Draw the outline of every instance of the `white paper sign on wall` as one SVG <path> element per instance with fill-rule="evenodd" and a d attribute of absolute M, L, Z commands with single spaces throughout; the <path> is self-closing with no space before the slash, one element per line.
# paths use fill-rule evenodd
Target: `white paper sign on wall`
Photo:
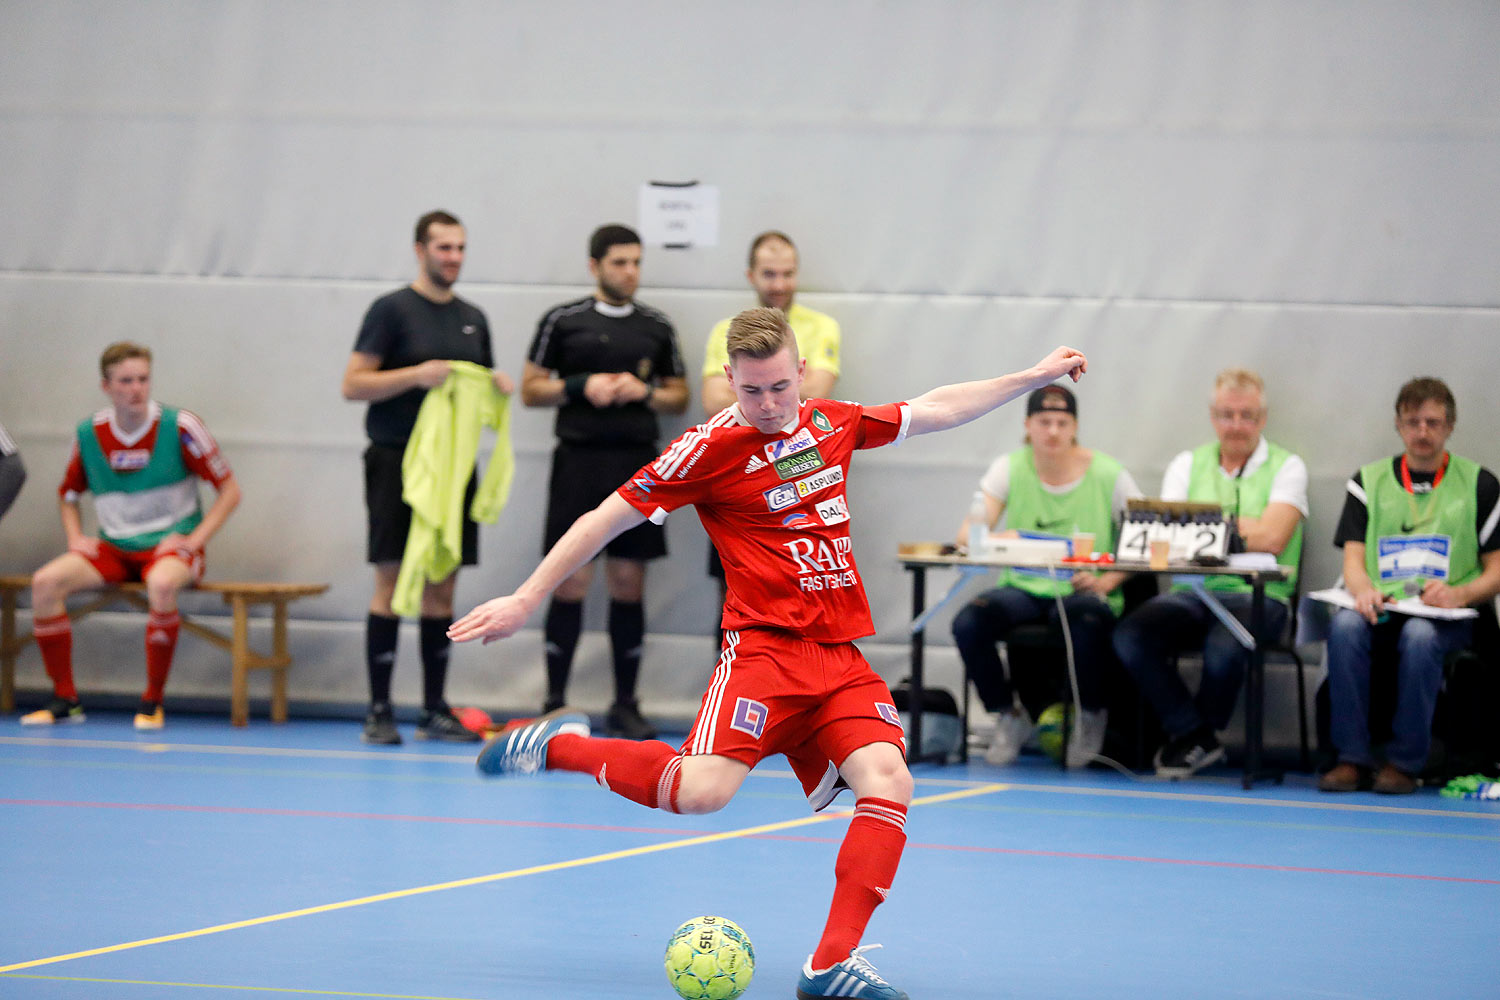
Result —
<path fill-rule="evenodd" d="M 679 182 L 651 181 L 640 186 L 638 208 L 638 229 L 644 245 L 677 249 L 716 246 L 718 241 L 719 217 L 719 193 L 717 185 L 702 184 L 696 181 Z"/>

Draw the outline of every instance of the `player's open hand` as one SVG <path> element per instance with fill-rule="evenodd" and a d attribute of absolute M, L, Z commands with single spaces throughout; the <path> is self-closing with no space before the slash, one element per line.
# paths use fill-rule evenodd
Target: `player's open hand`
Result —
<path fill-rule="evenodd" d="M 1076 383 L 1087 370 L 1087 359 L 1082 353 L 1074 349 L 1063 346 L 1055 349 L 1036 366 L 1039 373 L 1044 376 L 1037 386 L 1048 384 L 1063 376 L 1068 376 Z"/>
<path fill-rule="evenodd" d="M 526 605 L 512 594 L 482 603 L 451 625 L 446 633 L 453 642 L 464 642 L 482 638 L 484 644 L 511 636 L 525 624 L 530 612 Z"/>

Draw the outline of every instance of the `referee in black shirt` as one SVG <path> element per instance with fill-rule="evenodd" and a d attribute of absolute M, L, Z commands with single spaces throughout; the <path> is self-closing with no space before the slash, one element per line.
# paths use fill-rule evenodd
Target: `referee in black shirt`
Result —
<path fill-rule="evenodd" d="M 578 517 L 591 510 L 659 453 L 657 413 L 682 414 L 689 400 L 685 369 L 672 325 L 664 314 L 633 300 L 639 284 L 642 250 L 638 234 L 623 225 L 604 225 L 591 234 L 589 270 L 597 285 L 592 295 L 557 306 L 542 316 L 524 368 L 520 397 L 528 407 L 558 407 L 543 552 L 549 551 Z M 644 635 L 643 592 L 646 561 L 666 555 L 664 528 L 648 522 L 617 537 L 606 548 L 606 578 L 611 601 L 608 619 L 615 680 L 615 701 L 605 718 L 608 733 L 632 739 L 653 739 L 655 730 L 640 714 L 635 695 Z M 581 627 L 582 602 L 594 575 L 591 562 L 556 589 L 544 623 L 548 688 L 544 712 L 561 706 Z"/>

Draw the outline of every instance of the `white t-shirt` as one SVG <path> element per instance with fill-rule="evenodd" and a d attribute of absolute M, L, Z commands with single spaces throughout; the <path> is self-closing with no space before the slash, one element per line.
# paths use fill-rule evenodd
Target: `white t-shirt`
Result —
<path fill-rule="evenodd" d="M 1309 515 L 1308 494 L 1308 472 L 1303 458 L 1291 453 L 1274 476 L 1268 502 L 1290 504 L 1305 518 Z M 1187 450 L 1176 455 L 1167 468 L 1163 477 L 1160 500 L 1188 500 L 1192 461 L 1192 450 Z M 1250 476 L 1269 459 L 1269 445 L 1263 436 L 1244 467 L 1243 476 Z M 1220 465 L 1219 472 L 1227 480 L 1234 480 L 1237 474 L 1226 471 Z"/>

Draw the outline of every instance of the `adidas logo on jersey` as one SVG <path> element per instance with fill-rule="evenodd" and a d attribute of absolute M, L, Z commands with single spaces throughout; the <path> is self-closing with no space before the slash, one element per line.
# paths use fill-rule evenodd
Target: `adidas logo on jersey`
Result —
<path fill-rule="evenodd" d="M 743 470 L 745 474 L 750 474 L 760 470 L 766 468 L 768 464 L 765 460 L 761 459 L 759 455 L 752 455 L 749 461 Z"/>

